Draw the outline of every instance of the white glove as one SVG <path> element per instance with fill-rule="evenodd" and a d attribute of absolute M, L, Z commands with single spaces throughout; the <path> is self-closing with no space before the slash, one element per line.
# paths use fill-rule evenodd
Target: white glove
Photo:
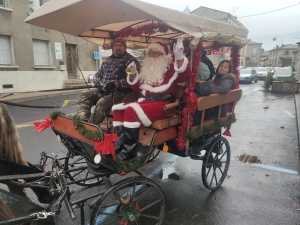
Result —
<path fill-rule="evenodd" d="M 136 74 L 137 70 L 136 69 L 136 64 L 133 60 L 127 67 L 131 69 L 132 73 L 132 74 Z"/>
<path fill-rule="evenodd" d="M 183 39 L 183 35 L 182 35 L 176 40 L 178 41 L 174 44 L 173 49 L 173 53 L 175 57 L 176 60 L 180 60 L 182 59 L 184 55 L 183 50 L 184 52 Z"/>

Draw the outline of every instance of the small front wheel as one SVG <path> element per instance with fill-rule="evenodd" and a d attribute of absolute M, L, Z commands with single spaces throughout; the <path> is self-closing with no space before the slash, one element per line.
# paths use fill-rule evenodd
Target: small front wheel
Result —
<path fill-rule="evenodd" d="M 205 157 L 203 161 L 202 168 L 202 180 L 205 187 L 210 190 L 216 190 L 221 186 L 223 182 L 226 177 L 229 167 L 230 161 L 230 147 L 229 143 L 226 138 L 225 138 L 221 136 L 216 139 L 211 145 L 210 149 L 206 152 Z"/>
<path fill-rule="evenodd" d="M 131 177 L 117 183 L 106 192 L 97 203 L 92 212 L 90 222 L 91 225 L 106 224 L 117 224 L 159 225 L 163 224 L 165 209 L 165 196 L 161 188 L 153 181 L 144 177 Z"/>

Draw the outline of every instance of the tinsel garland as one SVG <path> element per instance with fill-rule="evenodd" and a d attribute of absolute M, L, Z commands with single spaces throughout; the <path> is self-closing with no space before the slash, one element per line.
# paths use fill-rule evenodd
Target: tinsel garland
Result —
<path fill-rule="evenodd" d="M 98 130 L 94 131 L 89 131 L 91 130 L 86 129 L 82 123 L 80 118 L 79 115 L 76 114 L 71 117 L 73 121 L 73 123 L 76 127 L 77 128 L 79 133 L 85 137 L 91 139 L 93 139 L 99 141 L 103 140 L 103 136 L 102 135 Z"/>
<path fill-rule="evenodd" d="M 194 90 L 199 69 L 199 64 L 201 59 L 201 55 L 203 48 L 202 42 L 199 42 L 196 49 L 194 51 L 192 69 L 193 75 L 194 75 L 192 79 L 191 85 L 187 85 L 186 89 L 183 91 L 185 92 L 184 101 L 186 104 L 182 111 L 181 123 L 178 129 L 178 134 L 177 145 L 180 150 L 184 150 L 186 141 L 185 135 L 184 135 L 187 129 L 188 121 L 188 114 L 190 115 L 189 118 L 189 127 L 191 127 L 193 123 L 193 116 L 196 110 L 196 106 L 197 98 L 193 90 Z M 185 50 L 187 50 L 187 40 L 184 41 Z"/>
<path fill-rule="evenodd" d="M 56 116 L 65 115 L 65 113 L 61 111 L 54 111 L 56 112 L 52 112 L 50 115 L 51 120 L 54 120 L 58 117 Z"/>
<path fill-rule="evenodd" d="M 212 125 L 208 126 L 203 126 L 202 130 L 200 126 L 195 130 L 194 131 L 190 130 L 191 131 L 186 132 L 185 137 L 190 141 L 199 137 L 203 135 L 203 134 L 207 134 L 211 131 L 215 130 L 222 127 L 227 127 L 225 128 L 230 129 L 232 123 L 236 121 L 234 116 L 231 115 L 228 119 L 228 120 L 224 122 L 216 119 L 214 123 Z"/>
<path fill-rule="evenodd" d="M 115 37 L 121 37 L 125 38 L 129 36 L 135 37 L 140 36 L 143 34 L 146 35 L 150 35 L 156 32 L 166 33 L 169 30 L 174 31 L 172 32 L 182 33 L 181 31 L 171 27 L 162 22 L 151 22 L 151 23 L 140 25 L 138 25 L 134 27 L 129 27 L 119 31 L 115 33 Z"/>
<path fill-rule="evenodd" d="M 240 64 L 240 54 L 239 52 L 240 50 L 238 46 L 233 45 L 232 47 L 231 45 L 231 56 L 230 54 L 231 59 L 232 69 L 232 73 L 235 74 L 236 78 L 235 84 L 235 88 L 233 89 L 238 89 L 239 87 L 240 75 L 240 71 L 239 73 L 238 67 Z M 233 104 L 234 103 L 229 103 L 228 106 L 228 111 L 231 112 L 232 112 Z"/>
<path fill-rule="evenodd" d="M 138 157 L 133 160 L 131 160 L 127 162 L 128 161 L 123 161 L 117 158 L 115 162 L 114 162 L 116 167 L 118 170 L 119 171 L 125 173 L 123 172 L 127 173 L 135 170 L 139 168 L 140 166 L 140 160 Z"/>

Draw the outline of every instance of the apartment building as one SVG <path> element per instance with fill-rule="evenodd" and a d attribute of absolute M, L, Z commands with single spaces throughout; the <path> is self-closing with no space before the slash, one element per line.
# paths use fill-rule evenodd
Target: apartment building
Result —
<path fill-rule="evenodd" d="M 259 67 L 260 63 L 261 50 L 262 44 L 263 43 L 252 42 L 248 42 L 246 46 L 245 47 L 245 54 L 244 52 L 245 57 L 245 61 L 243 65 L 245 68 L 248 67 Z"/>
<path fill-rule="evenodd" d="M 24 23 L 24 20 L 35 10 L 47 2 L 47 0 L 0 0 L 0 93 L 23 92 L 44 90 L 57 89 L 61 89 L 68 80 L 82 79 L 81 72 L 85 78 L 90 74 L 94 74 L 96 70 L 96 61 L 94 57 L 94 52 L 99 52 L 99 46 L 85 41 L 80 38 L 58 32 Z M 78 62 L 79 68 L 77 67 Z"/>
<path fill-rule="evenodd" d="M 245 28 L 247 28 L 239 21 L 238 21 L 236 17 L 231 14 L 227 12 L 221 11 L 206 7 L 202 6 L 189 13 L 197 15 L 204 17 L 230 24 L 235 26 L 239 26 Z M 226 53 L 218 56 L 214 55 L 209 56 L 215 67 L 218 65 L 221 60 L 230 58 L 230 50 Z M 246 46 L 244 46 L 244 47 L 240 49 L 240 65 L 244 67 L 246 66 L 245 62 Z M 226 48 L 222 48 L 221 50 L 220 48 L 220 52 L 224 52 L 225 49 L 226 51 Z M 187 7 L 184 12 L 188 12 L 189 11 L 188 7 Z M 259 58 L 258 61 L 259 63 Z"/>
<path fill-rule="evenodd" d="M 291 66 L 292 64 L 293 51 L 297 50 L 298 48 L 298 46 L 293 44 L 289 44 L 285 45 L 280 46 L 282 47 L 277 46 L 273 49 L 269 51 L 269 63 L 268 61 L 269 66 L 278 67 L 284 67 Z"/>

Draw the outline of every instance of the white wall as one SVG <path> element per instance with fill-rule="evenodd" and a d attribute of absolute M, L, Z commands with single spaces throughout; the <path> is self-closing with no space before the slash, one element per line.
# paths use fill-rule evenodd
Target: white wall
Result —
<path fill-rule="evenodd" d="M 23 92 L 39 91 L 42 90 L 61 89 L 63 86 L 63 81 L 67 79 L 67 71 L 0 71 L 0 93 Z M 3 84 L 12 84 L 14 88 L 3 89 Z"/>

